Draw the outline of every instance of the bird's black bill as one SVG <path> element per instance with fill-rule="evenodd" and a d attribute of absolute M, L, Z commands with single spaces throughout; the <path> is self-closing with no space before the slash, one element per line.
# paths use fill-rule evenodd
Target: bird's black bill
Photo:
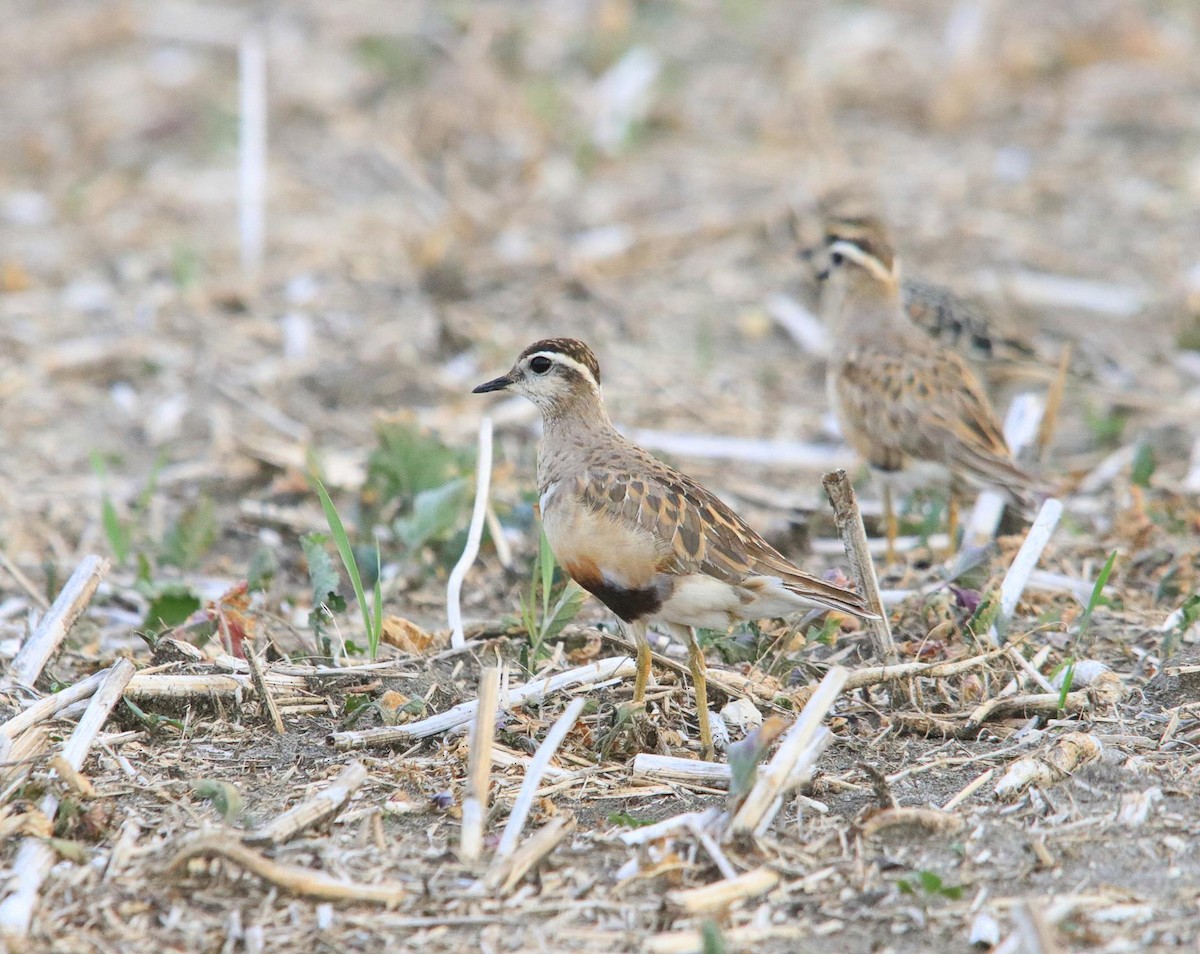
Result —
<path fill-rule="evenodd" d="M 475 387 L 472 392 L 477 394 L 503 390 L 510 386 L 512 382 L 511 378 L 506 375 L 492 380 Z"/>
<path fill-rule="evenodd" d="M 831 273 L 831 269 L 827 268 L 820 271 L 816 274 L 816 278 L 821 281 L 824 281 L 828 279 Z"/>

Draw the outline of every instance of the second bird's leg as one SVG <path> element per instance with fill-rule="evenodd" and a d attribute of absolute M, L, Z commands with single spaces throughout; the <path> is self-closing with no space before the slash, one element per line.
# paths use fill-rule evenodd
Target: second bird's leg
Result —
<path fill-rule="evenodd" d="M 651 651 L 647 636 L 647 625 L 643 622 L 636 622 L 627 623 L 628 630 L 633 637 L 637 648 L 636 673 L 633 702 L 639 705 L 644 702 L 647 685 L 651 667 Z"/>
<path fill-rule="evenodd" d="M 693 682 L 696 705 L 699 733 L 703 759 L 710 761 L 715 760 L 715 751 L 709 714 L 705 657 L 698 641 L 694 628 L 670 624 L 670 628 L 675 635 L 683 638 L 688 645 L 689 659 L 689 667 Z"/>
<path fill-rule="evenodd" d="M 889 483 L 883 486 L 883 502 L 885 521 L 885 530 L 887 543 L 886 558 L 888 564 L 894 564 L 896 560 L 895 544 L 898 533 L 898 523 L 893 504 L 892 489 Z"/>
<path fill-rule="evenodd" d="M 952 556 L 958 552 L 959 504 L 959 497 L 957 483 L 952 479 L 949 487 L 947 525 L 949 541 L 948 546 L 948 554 Z"/>

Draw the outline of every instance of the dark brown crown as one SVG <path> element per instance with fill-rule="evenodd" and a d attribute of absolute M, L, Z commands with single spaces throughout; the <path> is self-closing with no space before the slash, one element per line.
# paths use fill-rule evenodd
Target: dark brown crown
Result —
<path fill-rule="evenodd" d="M 597 359 L 591 350 L 583 341 L 571 338 L 559 337 L 539 340 L 528 346 L 521 354 L 519 360 L 534 354 L 541 352 L 562 354 L 587 368 L 591 373 L 598 386 L 601 380 L 600 368 Z"/>
<path fill-rule="evenodd" d="M 830 245 L 837 241 L 844 241 L 852 243 L 883 264 L 890 272 L 894 267 L 895 253 L 888 237 L 886 228 L 879 219 L 867 216 L 829 219 L 826 226 L 826 244 Z"/>

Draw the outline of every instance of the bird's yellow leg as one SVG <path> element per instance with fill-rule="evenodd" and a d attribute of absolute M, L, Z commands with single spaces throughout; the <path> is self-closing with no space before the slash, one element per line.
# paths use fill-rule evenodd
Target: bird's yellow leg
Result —
<path fill-rule="evenodd" d="M 955 486 L 952 482 L 949 491 L 947 525 L 949 539 L 948 554 L 952 556 L 958 552 L 959 506 L 959 501 Z"/>
<path fill-rule="evenodd" d="M 715 748 L 713 743 L 707 692 L 706 662 L 695 632 L 693 628 L 672 625 L 672 630 L 686 639 L 689 653 L 689 667 L 693 682 L 700 740 L 703 759 L 709 761 L 715 760 Z"/>
<path fill-rule="evenodd" d="M 633 701 L 636 706 L 644 703 L 646 690 L 651 667 L 651 650 L 647 637 L 647 628 L 645 623 L 635 622 L 628 625 L 637 647 L 636 674 Z"/>
<path fill-rule="evenodd" d="M 896 560 L 895 542 L 898 535 L 898 523 L 893 504 L 892 491 L 891 486 L 886 484 L 883 488 L 883 503 L 885 519 L 885 530 L 887 542 L 886 559 L 889 565 L 894 564 Z"/>

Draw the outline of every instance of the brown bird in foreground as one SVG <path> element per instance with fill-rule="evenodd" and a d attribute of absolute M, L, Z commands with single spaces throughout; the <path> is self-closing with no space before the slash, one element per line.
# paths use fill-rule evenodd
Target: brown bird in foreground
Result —
<path fill-rule="evenodd" d="M 882 479 L 889 561 L 893 560 L 897 528 L 892 499 L 892 485 L 950 477 L 949 528 L 952 549 L 957 535 L 958 499 L 963 481 L 1001 490 L 1025 510 L 1035 509 L 1034 479 L 1015 463 L 983 387 L 963 359 L 916 326 L 903 305 L 899 264 L 882 224 L 871 217 L 831 221 L 827 231 L 824 254 L 827 267 L 820 275 L 828 282 L 826 311 L 834 323 L 834 347 L 827 369 L 827 389 L 844 436 Z"/>
<path fill-rule="evenodd" d="M 536 341 L 522 352 L 509 373 L 474 388 L 475 394 L 510 389 L 530 399 L 543 414 L 544 432 L 538 456 L 538 483 L 542 521 L 551 549 L 568 574 L 612 610 L 633 635 L 638 651 L 634 703 L 643 703 L 651 660 L 646 627 L 658 622 L 687 643 L 694 686 L 701 744 L 706 759 L 714 755 L 708 711 L 704 658 L 693 628 L 726 629 L 738 621 L 780 616 L 816 605 L 867 619 L 875 618 L 857 593 L 822 580 L 795 567 L 713 494 L 622 436 L 611 423 L 602 401 L 598 361 L 585 343 L 568 337 Z"/>

